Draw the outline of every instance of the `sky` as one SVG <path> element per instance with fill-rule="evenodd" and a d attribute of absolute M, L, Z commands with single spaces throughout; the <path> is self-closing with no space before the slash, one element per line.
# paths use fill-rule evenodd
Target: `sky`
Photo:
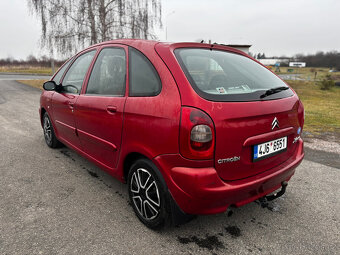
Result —
<path fill-rule="evenodd" d="M 225 44 L 252 44 L 250 51 L 254 53 L 263 52 L 268 56 L 290 56 L 300 53 L 306 54 L 321 51 L 340 50 L 340 22 L 338 17 L 340 13 L 340 0 L 334 0 L 197 0 L 162 0 L 163 10 L 163 29 L 156 32 L 160 40 L 166 40 L 166 29 L 167 31 L 167 40 L 175 42 L 182 41 L 196 41 L 202 39 Z M 26 0 L 0 0 L 0 58 L 12 57 L 18 59 L 25 59 L 31 54 L 39 57 L 47 52 L 39 47 L 41 29 L 39 19 L 30 13 Z"/>

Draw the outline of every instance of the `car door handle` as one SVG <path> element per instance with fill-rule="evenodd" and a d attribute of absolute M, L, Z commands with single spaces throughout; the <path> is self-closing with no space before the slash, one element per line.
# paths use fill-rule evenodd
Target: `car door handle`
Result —
<path fill-rule="evenodd" d="M 115 106 L 107 106 L 107 112 L 111 114 L 113 114 L 117 112 L 117 107 Z"/>
<path fill-rule="evenodd" d="M 74 108 L 74 103 L 72 102 L 67 102 L 68 106 L 72 109 Z"/>

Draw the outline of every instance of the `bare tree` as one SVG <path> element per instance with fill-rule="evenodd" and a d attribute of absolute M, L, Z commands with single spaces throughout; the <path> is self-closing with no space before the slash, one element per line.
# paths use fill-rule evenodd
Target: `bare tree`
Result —
<path fill-rule="evenodd" d="M 131 38 L 156 39 L 154 29 L 162 26 L 161 18 L 162 14 L 161 9 L 161 0 L 27 0 L 32 12 L 36 14 L 40 17 L 42 30 L 42 34 L 41 38 L 42 46 L 52 50 L 54 49 L 63 55 L 75 52 L 80 48 L 107 40 L 126 37 Z"/>

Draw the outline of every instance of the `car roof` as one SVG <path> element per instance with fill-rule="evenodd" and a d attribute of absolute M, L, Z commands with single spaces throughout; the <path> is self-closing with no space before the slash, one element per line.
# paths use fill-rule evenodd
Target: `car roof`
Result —
<path fill-rule="evenodd" d="M 211 44 L 192 42 L 164 42 L 155 40 L 137 39 L 114 39 L 116 40 L 111 40 L 96 44 L 89 47 L 88 49 L 94 47 L 103 46 L 109 44 L 121 44 L 134 47 L 141 50 L 146 49 L 155 48 L 155 46 L 159 47 L 172 49 L 179 48 L 207 48 L 223 50 L 240 54 L 248 56 L 248 55 L 241 51 L 231 47 L 225 45 L 217 44 Z"/>

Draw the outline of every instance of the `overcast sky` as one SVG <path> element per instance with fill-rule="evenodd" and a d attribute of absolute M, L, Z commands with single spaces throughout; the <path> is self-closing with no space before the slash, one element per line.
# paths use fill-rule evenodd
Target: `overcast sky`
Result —
<path fill-rule="evenodd" d="M 165 27 L 167 26 L 168 41 L 195 41 L 199 39 L 212 40 L 212 42 L 231 44 L 237 43 L 252 44 L 251 52 L 264 52 L 267 56 L 276 55 L 293 55 L 297 53 L 313 53 L 320 51 L 340 50 L 340 0 L 209 0 L 162 0 L 163 6 L 164 29 L 158 35 L 160 40 L 165 40 Z M 35 17 L 30 15 L 26 0 L 0 0 L 0 58 L 12 57 L 17 58 L 25 58 L 29 55 L 41 56 L 44 52 L 39 48 L 40 28 L 39 20 Z"/>

